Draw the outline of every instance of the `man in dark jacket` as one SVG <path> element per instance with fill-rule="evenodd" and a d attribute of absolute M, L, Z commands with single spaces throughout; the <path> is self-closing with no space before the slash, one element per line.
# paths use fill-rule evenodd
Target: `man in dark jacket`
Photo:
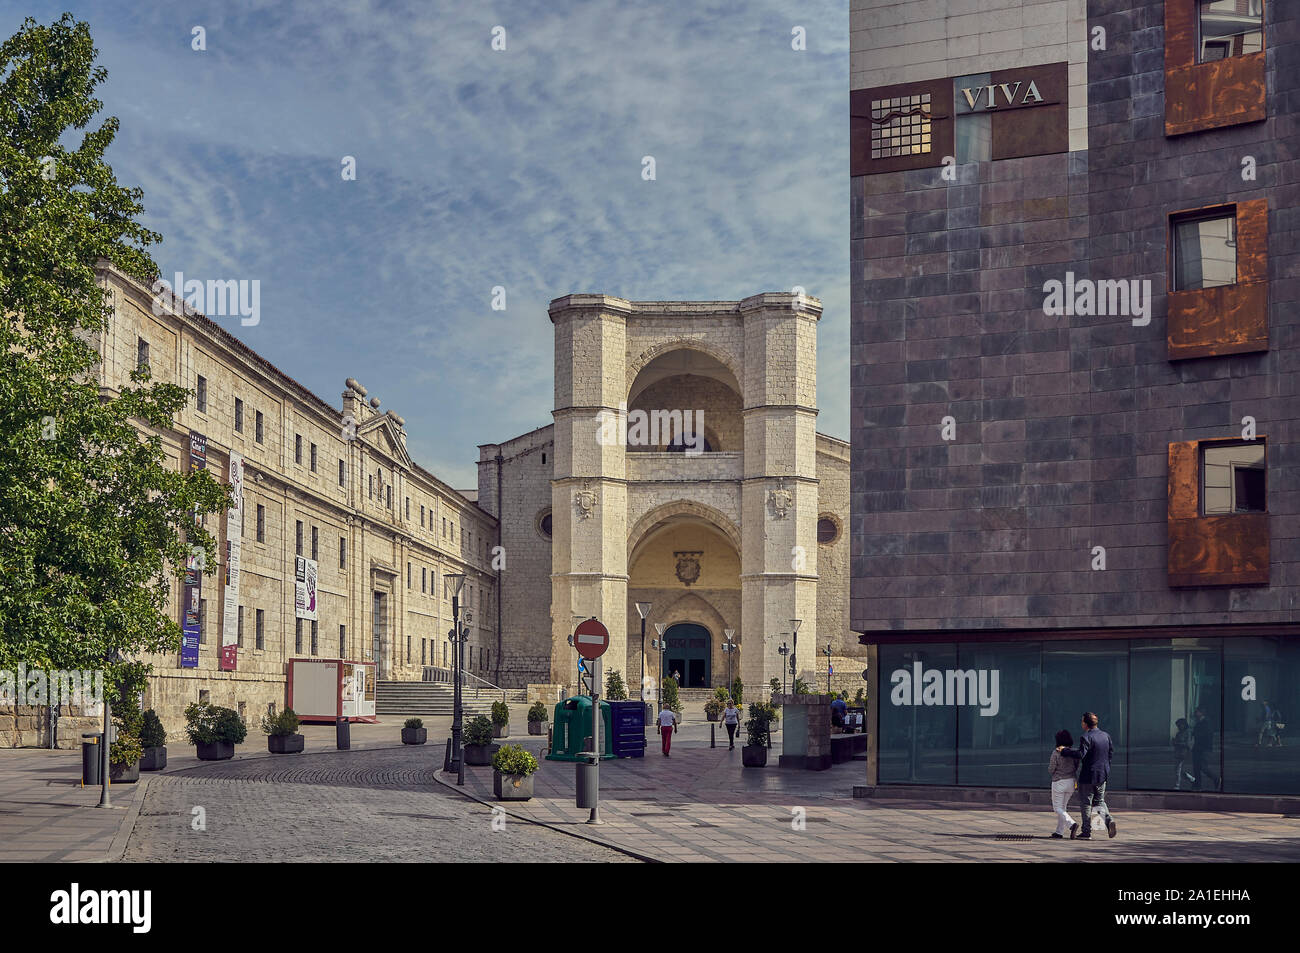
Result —
<path fill-rule="evenodd" d="M 1110 838 L 1117 835 L 1117 827 L 1105 802 L 1105 792 L 1110 770 L 1113 751 L 1113 743 L 1110 735 L 1098 727 L 1098 716 L 1091 712 L 1084 712 L 1081 722 L 1082 734 L 1079 740 L 1077 749 L 1058 748 L 1062 756 L 1080 758 L 1080 770 L 1078 780 L 1078 792 L 1083 814 L 1083 828 L 1077 839 L 1091 839 L 1091 817 L 1094 810 L 1103 818 Z M 1077 822 L 1071 826 L 1070 839 L 1076 839 Z"/>

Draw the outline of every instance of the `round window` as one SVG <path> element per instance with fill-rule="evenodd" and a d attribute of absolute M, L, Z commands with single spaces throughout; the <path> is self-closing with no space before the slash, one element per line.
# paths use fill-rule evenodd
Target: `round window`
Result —
<path fill-rule="evenodd" d="M 835 543 L 838 539 L 840 534 L 840 529 L 839 524 L 835 518 L 824 515 L 819 518 L 817 526 L 818 542 L 823 545 Z"/>
<path fill-rule="evenodd" d="M 552 537 L 552 514 L 548 509 L 539 518 L 537 524 L 538 531 L 544 538 L 549 539 Z"/>

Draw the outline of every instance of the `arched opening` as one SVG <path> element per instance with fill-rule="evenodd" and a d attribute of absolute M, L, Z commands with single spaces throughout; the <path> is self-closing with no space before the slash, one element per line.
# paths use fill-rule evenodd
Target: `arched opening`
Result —
<path fill-rule="evenodd" d="M 627 448 L 630 452 L 743 452 L 743 424 L 740 386 L 731 370 L 715 357 L 700 350 L 684 347 L 659 354 L 638 370 L 629 390 Z"/>
<path fill-rule="evenodd" d="M 664 664 L 664 669 L 668 676 L 677 678 L 681 687 L 698 688 L 708 688 L 712 683 L 711 673 L 712 639 L 709 630 L 702 625 L 694 623 L 679 623 L 668 627 L 664 636 L 667 646 Z"/>

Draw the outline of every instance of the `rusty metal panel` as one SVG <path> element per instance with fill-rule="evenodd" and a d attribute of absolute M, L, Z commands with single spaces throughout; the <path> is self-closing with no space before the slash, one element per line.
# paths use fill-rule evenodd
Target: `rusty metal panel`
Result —
<path fill-rule="evenodd" d="M 1235 203 L 1237 242 L 1237 284 L 1189 291 L 1169 291 L 1167 298 L 1167 351 L 1169 361 L 1265 351 L 1269 348 L 1268 293 L 1268 204 L 1265 198 Z M 1223 208 L 1225 212 L 1234 210 L 1234 206 L 1208 206 L 1203 208 L 1179 211 L 1170 215 L 1169 272 L 1172 280 L 1172 221 L 1188 214 Z"/>
<path fill-rule="evenodd" d="M 850 91 L 851 142 L 850 147 L 850 175 L 855 176 L 942 166 L 943 157 L 954 155 L 954 130 L 953 83 L 949 78 L 932 80 Z M 883 99 L 909 97 L 926 93 L 930 94 L 930 120 L 931 136 L 930 151 L 913 155 L 872 158 L 871 137 L 873 127 L 871 102 Z"/>
<path fill-rule="evenodd" d="M 1168 360 L 1176 360 L 1265 351 L 1269 350 L 1268 306 L 1268 282 L 1251 282 L 1192 291 L 1177 291 L 1168 293 L 1167 336 Z"/>
<path fill-rule="evenodd" d="M 993 160 L 1069 152 L 1068 91 L 1068 63 L 1061 62 L 1042 66 L 995 71 L 990 74 L 990 84 L 1033 82 L 1043 98 L 1043 105 L 1014 108 L 1002 108 L 992 111 L 991 156 Z"/>
<path fill-rule="evenodd" d="M 1179 67 L 1189 66 L 1195 63 L 1196 34 L 1197 30 L 1197 0 L 1166 0 L 1164 7 L 1165 19 L 1165 63 L 1166 71 Z"/>
<path fill-rule="evenodd" d="M 1166 67 L 1165 98 L 1166 105 L 1165 134 L 1170 136 L 1265 120 L 1267 116 L 1265 72 L 1265 53 L 1260 52 L 1204 63 L 1172 68 Z"/>
<path fill-rule="evenodd" d="M 1199 513 L 1199 441 L 1188 441 L 1168 444 L 1168 518 L 1171 523 L 1177 519 L 1195 518 Z"/>
<path fill-rule="evenodd" d="M 1267 513 L 1252 513 L 1169 520 L 1168 527 L 1168 580 L 1170 587 L 1267 585 L 1269 581 L 1269 519 Z"/>

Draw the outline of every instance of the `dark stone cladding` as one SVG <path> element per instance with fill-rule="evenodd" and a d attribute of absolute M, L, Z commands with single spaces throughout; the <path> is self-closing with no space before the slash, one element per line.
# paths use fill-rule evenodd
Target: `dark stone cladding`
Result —
<path fill-rule="evenodd" d="M 936 168 L 852 179 L 851 461 L 851 627 L 858 632 L 949 630 L 1299 622 L 1300 618 L 1300 72 L 1300 4 L 1267 3 L 1268 121 L 1168 139 L 1164 136 L 1163 3 L 1158 0 L 1088 0 L 1089 27 L 1105 26 L 1109 46 L 1089 59 L 1089 151 L 959 166 L 957 182 L 944 182 Z M 1167 217 L 1173 211 L 1261 196 L 1269 200 L 1270 351 L 1260 354 L 1168 362 L 1165 320 Z M 1236 435 L 1248 414 L 1267 437 L 1272 576 L 1269 587 L 1174 590 L 1167 585 L 1167 443 Z M 1070 270 L 1078 277 L 1151 280 L 1151 324 L 1136 328 L 1127 317 L 1054 317 L 1043 314 L 1043 283 Z M 1106 549 L 1107 569 L 1091 571 L 1091 548 Z M 941 440 L 941 420 L 956 418 L 956 441 Z M 1256 159 L 1257 181 L 1242 180 L 1243 157 Z"/>

